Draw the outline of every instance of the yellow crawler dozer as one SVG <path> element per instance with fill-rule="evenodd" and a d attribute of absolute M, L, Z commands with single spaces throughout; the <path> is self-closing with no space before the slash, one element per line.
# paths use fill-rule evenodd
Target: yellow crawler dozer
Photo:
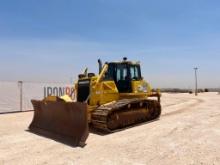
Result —
<path fill-rule="evenodd" d="M 29 127 L 31 131 L 44 131 L 53 133 L 70 138 L 74 145 L 80 145 L 84 144 L 88 136 L 88 125 L 98 130 L 108 132 L 112 132 L 135 124 L 152 120 L 159 118 L 161 113 L 160 96 L 161 96 L 159 91 L 153 92 L 149 84 L 143 79 L 139 62 L 131 62 L 125 58 L 119 62 L 111 62 L 103 64 L 99 59 L 99 72 L 98 76 L 93 73 L 87 73 L 87 68 L 84 73 L 79 75 L 75 86 L 76 98 L 75 102 L 65 96 L 60 98 L 52 96 L 50 96 L 41 101 L 31 100 L 35 111 L 33 121 Z M 158 99 L 149 99 L 149 97 L 155 97 Z"/>

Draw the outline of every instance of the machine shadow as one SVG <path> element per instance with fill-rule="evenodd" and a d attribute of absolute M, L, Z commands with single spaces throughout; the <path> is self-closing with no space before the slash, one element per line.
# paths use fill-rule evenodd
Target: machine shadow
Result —
<path fill-rule="evenodd" d="M 80 148 L 84 148 L 86 145 L 86 143 L 81 143 L 76 140 L 74 142 L 73 138 L 67 137 L 46 131 L 40 129 L 34 130 L 33 130 L 28 129 L 24 131 L 26 131 L 45 138 L 56 141 L 56 142 L 61 143 L 68 146 L 75 148 L 82 147 Z M 122 128 L 112 132 L 106 132 L 98 130 L 90 126 L 89 129 L 89 133 L 101 136 L 106 136 L 120 132 L 131 129 L 135 127 L 138 127 L 155 122 L 160 119 L 155 119 L 155 120 L 139 123 L 132 125 L 129 126 L 125 128 Z"/>
<path fill-rule="evenodd" d="M 59 143 L 61 143 L 68 146 L 75 148 L 79 147 L 84 148 L 86 145 L 86 143 L 81 143 L 75 140 L 72 139 L 74 138 L 66 137 L 53 133 L 41 130 L 37 129 L 39 130 L 34 130 L 26 129 L 28 130 L 24 130 L 26 131 L 33 134 L 49 139 L 55 141 Z"/>
<path fill-rule="evenodd" d="M 157 121 L 160 119 L 156 119 L 154 120 L 148 121 L 134 124 L 126 127 L 125 128 L 121 128 L 111 132 L 107 132 L 99 130 L 96 129 L 91 126 L 89 128 L 89 133 L 90 133 L 101 136 L 108 136 L 108 135 L 120 132 L 131 129 L 135 127 L 137 127 L 152 123 Z"/>

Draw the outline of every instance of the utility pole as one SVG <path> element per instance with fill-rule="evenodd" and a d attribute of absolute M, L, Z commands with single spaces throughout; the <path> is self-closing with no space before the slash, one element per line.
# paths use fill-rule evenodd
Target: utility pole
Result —
<path fill-rule="evenodd" d="M 196 67 L 194 68 L 195 72 L 195 96 L 199 95 L 198 94 L 198 86 L 197 73 L 198 67 Z"/>
<path fill-rule="evenodd" d="M 23 109 L 23 81 L 18 81 L 18 85 L 20 89 L 20 111 L 24 110 Z"/>

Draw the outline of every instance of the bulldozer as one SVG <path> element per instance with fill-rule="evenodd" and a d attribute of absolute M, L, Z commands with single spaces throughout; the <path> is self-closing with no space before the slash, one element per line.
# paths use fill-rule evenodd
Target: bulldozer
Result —
<path fill-rule="evenodd" d="M 161 94 L 159 90 L 153 90 L 148 82 L 146 82 L 142 76 L 140 62 L 128 61 L 126 57 L 122 60 L 117 62 L 107 62 L 103 65 L 102 61 L 98 59 L 99 68 L 99 72 L 96 76 L 94 73 L 89 73 L 87 68 L 83 73 L 78 75 L 78 79 L 75 85 L 75 95 L 76 99 L 74 100 L 67 96 L 58 97 L 54 96 L 49 96 L 41 100 L 31 100 L 34 108 L 34 116 L 29 128 L 32 131 L 37 132 L 42 131 L 56 134 L 70 139 L 75 146 L 84 145 L 89 134 L 89 129 L 90 127 L 96 130 L 108 133 L 110 133 L 141 123 L 154 120 L 160 118 L 161 110 L 160 100 Z M 150 99 L 150 97 L 154 97 L 156 99 Z"/>

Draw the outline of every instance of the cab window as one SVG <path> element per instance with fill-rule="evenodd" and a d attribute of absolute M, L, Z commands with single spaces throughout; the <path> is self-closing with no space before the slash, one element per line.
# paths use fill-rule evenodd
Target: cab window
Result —
<path fill-rule="evenodd" d="M 131 80 L 140 80 L 141 78 L 140 71 L 140 67 L 137 65 L 131 65 L 130 68 L 130 76 Z"/>
<path fill-rule="evenodd" d="M 128 79 L 128 75 L 127 66 L 122 64 L 117 66 L 116 81 L 123 80 L 127 80 Z"/>

